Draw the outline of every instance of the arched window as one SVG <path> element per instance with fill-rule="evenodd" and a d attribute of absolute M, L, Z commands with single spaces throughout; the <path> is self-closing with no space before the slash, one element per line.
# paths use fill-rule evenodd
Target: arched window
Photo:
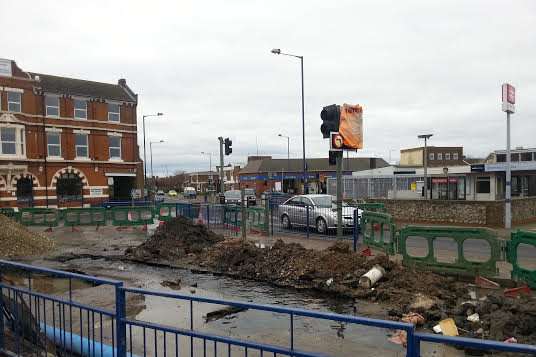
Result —
<path fill-rule="evenodd" d="M 59 201 L 79 201 L 83 199 L 82 192 L 83 184 L 81 178 L 77 174 L 71 173 L 64 173 L 57 179 L 56 189 L 56 193 Z"/>
<path fill-rule="evenodd" d="M 16 188 L 16 195 L 18 203 L 26 203 L 31 205 L 33 201 L 33 181 L 31 177 L 22 177 L 17 181 Z"/>

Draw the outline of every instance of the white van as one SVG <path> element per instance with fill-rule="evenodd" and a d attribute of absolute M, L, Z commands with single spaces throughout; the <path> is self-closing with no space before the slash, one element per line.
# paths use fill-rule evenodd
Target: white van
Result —
<path fill-rule="evenodd" d="M 185 187 L 183 191 L 183 194 L 184 198 L 195 198 L 197 193 L 195 188 L 191 187 Z"/>

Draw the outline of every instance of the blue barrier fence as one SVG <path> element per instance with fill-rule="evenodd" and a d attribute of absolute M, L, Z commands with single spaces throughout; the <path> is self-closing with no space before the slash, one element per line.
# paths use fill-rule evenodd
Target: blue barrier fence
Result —
<path fill-rule="evenodd" d="M 6 261 L 0 261 L 0 271 L 2 278 L 0 285 L 0 351 L 20 356 L 47 353 L 66 355 L 125 357 L 169 355 L 194 356 L 288 356 L 317 357 L 327 355 L 314 351 L 306 351 L 296 348 L 295 337 L 296 332 L 295 321 L 297 317 L 309 318 L 346 324 L 407 331 L 407 357 L 420 356 L 420 342 L 427 342 L 454 345 L 487 351 L 492 350 L 536 354 L 536 346 L 498 342 L 469 338 L 452 337 L 416 332 L 414 326 L 406 323 L 277 306 L 241 302 L 135 288 L 124 288 L 122 282 L 65 272 Z M 203 331 L 194 324 L 194 303 L 214 304 L 285 315 L 288 320 L 288 343 L 281 345 L 262 343 L 243 338 L 229 337 Z M 186 328 L 172 327 L 153 322 L 143 321 L 127 317 L 127 294 L 150 296 L 183 301 L 187 303 L 189 324 Z M 111 310 L 85 304 L 74 300 L 72 284 L 73 280 L 81 280 L 112 289 L 115 294 L 115 301 Z M 69 281 L 68 289 L 64 296 L 55 296 L 35 291 L 32 287 L 32 277 L 36 274 Z M 10 273 L 27 278 L 27 285 L 22 287 L 9 284 Z"/>

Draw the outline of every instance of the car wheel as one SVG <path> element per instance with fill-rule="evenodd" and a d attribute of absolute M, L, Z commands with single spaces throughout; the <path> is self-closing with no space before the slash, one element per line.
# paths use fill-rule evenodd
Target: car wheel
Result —
<path fill-rule="evenodd" d="M 327 233 L 327 226 L 326 221 L 322 218 L 321 217 L 317 219 L 316 223 L 316 227 L 317 231 L 319 234 L 323 234 Z"/>
<path fill-rule="evenodd" d="M 291 228 L 291 223 L 289 218 L 286 214 L 281 217 L 281 223 L 284 228 L 289 229 Z"/>

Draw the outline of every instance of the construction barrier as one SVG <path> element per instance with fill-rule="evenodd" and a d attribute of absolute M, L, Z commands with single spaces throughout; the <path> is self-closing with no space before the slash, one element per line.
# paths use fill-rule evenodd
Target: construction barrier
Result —
<path fill-rule="evenodd" d="M 267 223 L 265 219 L 265 215 L 266 211 L 263 207 L 259 207 L 246 208 L 247 220 L 247 228 L 255 230 L 262 232 L 267 232 Z"/>
<path fill-rule="evenodd" d="M 13 208 L 0 208 L 0 214 L 1 214 L 9 218 L 13 219 L 17 221 L 19 220 L 19 212 L 18 212 Z"/>
<path fill-rule="evenodd" d="M 398 251 L 403 257 L 403 265 L 456 273 L 468 273 L 474 275 L 493 276 L 498 273 L 497 265 L 497 261 L 501 259 L 501 250 L 499 242 L 495 234 L 484 228 L 429 227 L 413 226 L 407 226 L 399 231 L 398 242 Z M 474 240 L 474 245 L 488 244 L 489 248 L 488 256 L 468 259 L 466 250 L 463 244 L 470 240 Z M 442 256 L 436 252 L 436 248 L 441 248 L 440 243 L 444 245 L 454 242 L 457 246 L 456 255 L 453 260 L 452 256 Z M 408 240 L 426 240 L 426 251 L 415 253 L 416 247 L 410 247 L 413 255 L 408 252 Z"/>
<path fill-rule="evenodd" d="M 387 211 L 384 204 L 382 203 L 358 203 L 357 206 L 360 209 L 364 211 L 369 211 L 378 212 L 387 213 Z"/>
<path fill-rule="evenodd" d="M 64 226 L 72 226 L 95 225 L 99 226 L 106 225 L 106 208 L 69 208 L 62 211 L 62 218 L 64 222 Z"/>
<path fill-rule="evenodd" d="M 363 236 L 363 242 L 364 244 L 381 250 L 388 254 L 395 254 L 395 250 L 396 228 L 392 216 L 386 213 L 367 211 L 363 211 L 361 218 L 361 232 Z"/>
<path fill-rule="evenodd" d="M 162 203 L 156 206 L 156 211 L 155 213 L 157 218 L 162 221 L 168 221 L 171 219 L 180 215 L 179 212 L 178 204 L 172 203 Z"/>
<path fill-rule="evenodd" d="M 146 206 L 144 207 L 114 207 L 110 209 L 112 222 L 113 226 L 133 226 L 151 224 L 153 223 L 154 215 L 154 208 L 150 206 Z"/>
<path fill-rule="evenodd" d="M 21 208 L 20 211 L 20 223 L 27 226 L 40 226 L 55 227 L 59 225 L 60 215 L 59 210 L 51 208 Z"/>
<path fill-rule="evenodd" d="M 511 276 L 512 280 L 520 280 L 526 282 L 531 288 L 536 289 L 536 264 L 532 264 L 529 268 L 524 263 L 520 264 L 520 258 L 518 252 L 521 250 L 531 250 L 536 251 L 536 232 L 518 231 L 511 234 L 511 240 L 507 244 L 507 261 L 512 264 L 513 270 L 512 268 Z"/>

